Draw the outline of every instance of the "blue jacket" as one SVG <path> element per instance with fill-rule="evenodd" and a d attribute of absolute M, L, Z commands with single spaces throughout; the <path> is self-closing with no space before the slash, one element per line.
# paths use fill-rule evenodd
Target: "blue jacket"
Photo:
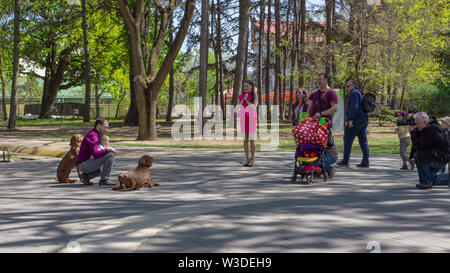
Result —
<path fill-rule="evenodd" d="M 350 94 L 349 99 L 348 107 L 346 113 L 347 121 L 353 121 L 356 119 L 364 118 L 368 118 L 368 114 L 364 113 L 362 108 L 363 104 L 363 96 L 361 91 L 358 87 L 354 87 Z"/>

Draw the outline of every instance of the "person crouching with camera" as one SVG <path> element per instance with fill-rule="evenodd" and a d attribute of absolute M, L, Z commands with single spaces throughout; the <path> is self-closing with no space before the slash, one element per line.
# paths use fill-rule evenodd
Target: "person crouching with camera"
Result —
<path fill-rule="evenodd" d="M 420 183 L 416 185 L 417 188 L 422 189 L 431 189 L 433 185 L 438 185 L 437 173 L 450 159 L 450 150 L 449 143 L 446 131 L 442 127 L 434 117 L 430 119 L 425 112 L 419 112 L 413 116 L 414 122 L 416 128 L 410 132 L 412 142 L 416 150 L 414 157 L 418 172 Z"/>

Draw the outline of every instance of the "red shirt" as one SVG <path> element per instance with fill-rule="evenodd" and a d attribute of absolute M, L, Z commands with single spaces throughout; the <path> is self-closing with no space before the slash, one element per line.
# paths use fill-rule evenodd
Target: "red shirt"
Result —
<path fill-rule="evenodd" d="M 313 116 L 314 114 L 322 112 L 327 110 L 331 108 L 331 104 L 338 104 L 338 96 L 335 90 L 329 89 L 328 88 L 326 92 L 320 91 L 320 89 L 315 89 L 309 98 L 311 100 L 312 108 L 311 106 L 310 116 Z M 329 118 L 332 122 L 332 116 L 334 115 L 330 115 L 325 117 Z M 321 93 L 321 101 L 319 101 L 319 90 Z M 321 110 L 320 107 L 320 102 L 321 104 Z"/>
<path fill-rule="evenodd" d="M 102 150 L 98 150 L 100 135 L 98 131 L 94 128 L 86 134 L 81 144 L 79 153 L 77 163 L 78 164 L 85 161 L 90 159 L 91 158 L 99 158 L 107 154 L 108 150 L 106 149 Z"/>

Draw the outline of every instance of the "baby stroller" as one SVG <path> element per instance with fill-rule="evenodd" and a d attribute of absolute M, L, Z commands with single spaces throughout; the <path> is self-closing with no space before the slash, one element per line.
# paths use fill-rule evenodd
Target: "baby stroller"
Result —
<path fill-rule="evenodd" d="M 306 143 L 297 147 L 295 157 L 294 171 L 291 179 L 291 183 L 297 183 L 297 176 L 300 175 L 300 180 L 302 183 L 305 182 L 311 184 L 314 177 L 318 177 L 323 176 L 324 183 L 328 180 L 328 175 L 323 166 L 323 159 L 324 149 L 321 145 L 310 143 Z"/>
<path fill-rule="evenodd" d="M 307 113 L 302 113 L 298 123 L 293 130 L 293 134 L 297 147 L 295 157 L 294 171 L 291 177 L 291 183 L 297 183 L 297 176 L 300 175 L 301 181 L 312 185 L 313 178 L 322 176 L 325 183 L 329 177 L 323 166 L 323 159 L 324 153 L 328 140 L 328 130 L 327 128 L 330 123 L 330 121 L 322 117 L 320 120 L 310 118 Z"/>

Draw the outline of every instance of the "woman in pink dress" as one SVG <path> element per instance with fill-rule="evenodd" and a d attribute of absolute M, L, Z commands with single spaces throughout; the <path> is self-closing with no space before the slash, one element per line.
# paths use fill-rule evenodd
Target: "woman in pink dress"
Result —
<path fill-rule="evenodd" d="M 249 80 L 245 80 L 243 86 L 243 93 L 239 95 L 239 104 L 241 108 L 237 116 L 240 118 L 240 125 L 241 133 L 245 134 L 244 143 L 244 149 L 246 157 L 246 162 L 242 165 L 248 167 L 252 167 L 254 162 L 255 154 L 255 142 L 257 127 L 257 117 L 258 119 L 257 111 L 258 99 L 257 94 L 255 91 L 254 83 Z M 250 157 L 249 154 L 249 142 L 250 144 Z M 250 134 L 252 134 L 251 140 L 250 138 Z"/>

